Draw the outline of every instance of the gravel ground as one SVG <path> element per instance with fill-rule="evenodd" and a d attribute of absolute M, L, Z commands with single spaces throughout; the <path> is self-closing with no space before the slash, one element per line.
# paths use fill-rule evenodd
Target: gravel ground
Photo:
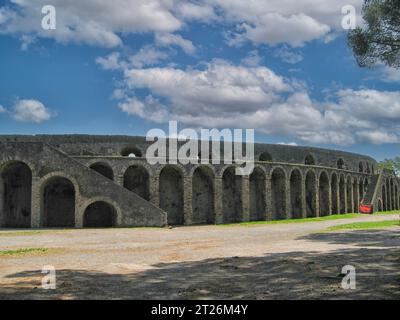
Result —
<path fill-rule="evenodd" d="M 349 219 L 288 224 L 241 226 L 201 226 L 166 229 L 148 228 L 73 230 L 50 230 L 35 234 L 20 234 L 6 230 L 0 230 L 0 250 L 9 250 L 23 248 L 48 248 L 48 253 L 30 253 L 18 255 L 0 256 L 0 299 L 343 299 L 400 299 L 400 226 L 377 230 L 358 230 L 323 233 L 317 233 L 331 226 L 354 222 L 392 220 L 400 217 L 396 215 L 362 216 L 355 219 Z M 341 286 L 341 268 L 346 265 L 354 265 L 357 273 L 357 285 L 355 290 L 344 290 Z M 53 265 L 57 271 L 57 287 L 54 291 L 41 289 L 42 266 Z"/>

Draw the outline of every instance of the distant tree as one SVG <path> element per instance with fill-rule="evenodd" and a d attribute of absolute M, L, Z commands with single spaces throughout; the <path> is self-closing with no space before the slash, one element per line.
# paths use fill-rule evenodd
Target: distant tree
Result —
<path fill-rule="evenodd" d="M 384 169 L 393 170 L 397 176 L 400 176 L 400 157 L 396 157 L 392 159 L 385 159 L 379 163 L 379 168 Z"/>
<path fill-rule="evenodd" d="M 400 0 L 366 0 L 363 9 L 362 13 L 365 23 L 365 27 L 358 27 L 348 33 L 348 44 L 352 49 L 359 65 L 363 67 L 369 67 L 379 63 L 383 63 L 391 67 L 400 68 Z"/>

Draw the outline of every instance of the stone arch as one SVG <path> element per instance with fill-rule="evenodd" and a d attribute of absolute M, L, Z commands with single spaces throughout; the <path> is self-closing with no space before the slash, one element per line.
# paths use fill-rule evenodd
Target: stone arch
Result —
<path fill-rule="evenodd" d="M 320 216 L 324 216 L 329 215 L 331 214 L 330 210 L 329 195 L 329 188 L 330 184 L 328 174 L 324 171 L 320 173 L 319 180 L 319 198 Z"/>
<path fill-rule="evenodd" d="M 110 165 L 104 162 L 96 162 L 92 164 L 91 163 L 90 168 L 93 170 L 97 172 L 107 178 L 111 180 L 114 180 L 114 174 L 113 170 Z"/>
<path fill-rule="evenodd" d="M 332 214 L 337 214 L 339 213 L 338 200 L 338 195 L 339 197 L 338 190 L 338 181 L 337 174 L 334 172 L 331 177 L 331 190 L 332 208 Z"/>
<path fill-rule="evenodd" d="M 302 204 L 302 177 L 301 173 L 299 169 L 293 169 L 290 176 L 290 182 L 291 210 L 291 214 L 292 218 L 301 218 L 302 216 L 303 211 Z"/>
<path fill-rule="evenodd" d="M 31 225 L 31 210 L 32 188 L 32 171 L 29 165 L 24 162 L 18 161 L 10 161 L 1 166 L 0 185 L 0 227 L 17 228 L 29 228 Z"/>
<path fill-rule="evenodd" d="M 391 198 L 390 196 L 391 200 L 391 209 L 394 210 L 395 210 L 395 191 L 393 178 L 391 178 L 390 181 L 390 188 Z"/>
<path fill-rule="evenodd" d="M 222 176 L 223 190 L 223 223 L 239 222 L 241 221 L 242 211 L 242 176 L 235 174 L 235 166 L 231 166 L 226 168 L 223 172 Z"/>
<path fill-rule="evenodd" d="M 366 166 L 366 173 L 370 174 L 371 173 L 369 161 L 368 163 L 367 161 Z"/>
<path fill-rule="evenodd" d="M 195 168 L 192 177 L 192 201 L 193 223 L 196 224 L 211 224 L 215 223 L 214 210 L 214 174 L 212 170 L 207 166 L 202 165 Z"/>
<path fill-rule="evenodd" d="M 121 156 L 126 157 L 130 157 L 134 158 L 135 157 L 142 157 L 142 152 L 138 147 L 134 146 L 127 146 L 121 150 Z"/>
<path fill-rule="evenodd" d="M 339 202 L 340 206 L 339 213 L 342 214 L 346 213 L 346 203 L 345 199 L 346 191 L 346 186 L 345 179 L 343 175 L 340 175 L 339 184 Z"/>
<path fill-rule="evenodd" d="M 364 199 L 364 195 L 365 191 L 364 188 L 363 179 L 361 178 L 358 183 L 359 193 L 360 201 L 359 199 L 360 204 Z"/>
<path fill-rule="evenodd" d="M 382 205 L 383 211 L 388 211 L 387 204 L 387 199 L 386 186 L 384 183 L 382 186 Z"/>
<path fill-rule="evenodd" d="M 304 161 L 305 165 L 315 165 L 316 163 L 314 157 L 310 154 L 306 155 L 306 156 Z"/>
<path fill-rule="evenodd" d="M 359 173 L 363 173 L 364 172 L 364 168 L 363 163 L 361 160 L 359 163 Z"/>
<path fill-rule="evenodd" d="M 183 189 L 183 174 L 181 170 L 177 166 L 173 165 L 165 165 L 161 171 L 159 177 L 159 202 L 160 208 L 167 212 L 167 220 L 169 225 L 180 225 L 184 224 Z"/>
<path fill-rule="evenodd" d="M 142 198 L 146 200 L 150 200 L 150 176 L 148 170 L 144 167 L 140 165 L 132 165 L 127 168 L 124 174 L 123 181 L 123 187 L 135 193 Z"/>
<path fill-rule="evenodd" d="M 264 153 L 261 153 L 259 157 L 259 161 L 268 162 L 272 162 L 273 160 L 273 159 L 270 153 L 266 152 L 262 152 Z"/>
<path fill-rule="evenodd" d="M 256 221 L 265 220 L 266 206 L 266 176 L 264 171 L 259 167 L 255 167 L 249 178 L 250 202 L 250 221 Z"/>
<path fill-rule="evenodd" d="M 86 207 L 83 217 L 83 228 L 109 228 L 117 226 L 117 211 L 114 206 L 105 201 L 95 201 Z"/>
<path fill-rule="evenodd" d="M 341 158 L 340 157 L 337 161 L 337 168 L 340 169 L 345 169 L 345 163 L 343 159 Z"/>
<path fill-rule="evenodd" d="M 351 213 L 353 212 L 352 197 L 353 192 L 352 189 L 352 183 L 351 178 L 349 175 L 346 180 L 346 191 L 347 209 L 347 213 Z"/>
<path fill-rule="evenodd" d="M 41 187 L 41 205 L 42 211 L 41 224 L 45 227 L 63 227 L 67 228 L 75 226 L 75 213 L 76 193 L 77 191 L 73 182 L 69 179 L 63 176 L 55 175 L 44 181 Z"/>
<path fill-rule="evenodd" d="M 274 219 L 287 219 L 286 210 L 287 210 L 286 205 L 286 176 L 285 171 L 279 167 L 274 169 L 271 175 L 272 195 L 272 211 Z"/>
<path fill-rule="evenodd" d="M 379 199 L 378 202 L 378 212 L 382 212 L 383 210 L 382 199 Z"/>
<path fill-rule="evenodd" d="M 360 200 L 358 192 L 358 182 L 357 178 L 354 178 L 353 185 L 353 192 L 354 206 L 353 211 L 354 213 L 358 213 L 359 212 L 359 208 Z"/>
<path fill-rule="evenodd" d="M 387 211 L 391 211 L 392 210 L 391 207 L 391 198 L 390 181 L 388 177 L 386 180 L 386 196 L 387 194 L 386 203 L 386 209 Z"/>
<path fill-rule="evenodd" d="M 307 217 L 315 217 L 316 215 L 316 175 L 314 171 L 313 170 L 309 170 L 306 175 L 305 183 L 306 197 L 306 207 Z"/>

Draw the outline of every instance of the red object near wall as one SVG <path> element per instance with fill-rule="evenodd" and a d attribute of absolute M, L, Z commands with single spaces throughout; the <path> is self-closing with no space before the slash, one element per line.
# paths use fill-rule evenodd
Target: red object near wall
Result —
<path fill-rule="evenodd" d="M 373 214 L 373 205 L 370 205 L 360 204 L 359 208 L 359 212 L 362 214 Z"/>

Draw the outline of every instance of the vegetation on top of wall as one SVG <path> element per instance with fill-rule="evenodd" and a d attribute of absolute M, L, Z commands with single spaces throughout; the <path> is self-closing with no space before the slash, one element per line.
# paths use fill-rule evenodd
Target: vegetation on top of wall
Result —
<path fill-rule="evenodd" d="M 379 168 L 384 169 L 390 170 L 395 172 L 396 176 L 400 176 L 400 157 L 396 157 L 392 159 L 385 159 L 378 164 Z"/>

